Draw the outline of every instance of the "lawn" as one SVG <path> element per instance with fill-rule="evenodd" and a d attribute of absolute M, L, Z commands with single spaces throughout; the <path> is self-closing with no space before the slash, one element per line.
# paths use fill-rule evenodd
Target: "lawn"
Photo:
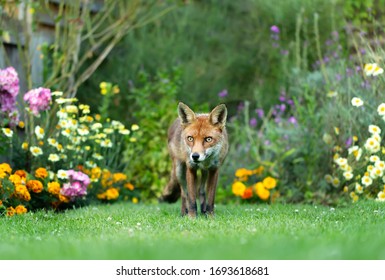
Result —
<path fill-rule="evenodd" d="M 321 206 L 299 205 L 217 205 L 215 219 L 200 217 L 195 220 L 179 217 L 179 205 L 149 205 L 121 204 L 91 206 L 59 213 L 41 211 L 18 216 L 0 218 L 0 259 L 7 259 L 385 259 L 385 210 L 383 204 L 374 202 L 360 202 L 343 208 L 333 208 Z"/>

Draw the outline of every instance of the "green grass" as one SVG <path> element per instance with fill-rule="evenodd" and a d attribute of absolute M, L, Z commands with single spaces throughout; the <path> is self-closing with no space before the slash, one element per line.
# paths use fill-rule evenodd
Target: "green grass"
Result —
<path fill-rule="evenodd" d="M 297 205 L 218 205 L 216 209 L 217 213 L 215 219 L 200 217 L 195 220 L 179 217 L 179 205 L 144 205 L 122 204 L 92 206 L 60 213 L 46 212 L 42 211 L 19 216 L 0 218 L 0 259 L 7 259 L 385 259 L 385 209 L 383 204 L 372 202 L 361 202 L 347 207 L 334 209 L 329 207 Z"/>

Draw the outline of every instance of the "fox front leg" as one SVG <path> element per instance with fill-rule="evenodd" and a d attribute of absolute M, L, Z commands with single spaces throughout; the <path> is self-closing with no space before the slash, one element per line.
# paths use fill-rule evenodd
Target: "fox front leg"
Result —
<path fill-rule="evenodd" d="M 194 218 L 197 216 L 197 205 L 196 200 L 197 188 L 196 183 L 197 185 L 197 169 L 187 168 L 186 178 L 187 184 L 187 200 L 188 216 Z"/>
<path fill-rule="evenodd" d="M 214 214 L 214 205 L 216 189 L 217 185 L 218 177 L 219 172 L 218 169 L 211 169 L 213 170 L 209 170 L 207 182 L 207 206 L 206 213 L 211 216 L 215 215 Z"/>

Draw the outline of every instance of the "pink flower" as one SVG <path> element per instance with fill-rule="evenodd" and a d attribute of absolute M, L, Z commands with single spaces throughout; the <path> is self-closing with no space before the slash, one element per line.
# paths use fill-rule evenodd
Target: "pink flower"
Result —
<path fill-rule="evenodd" d="M 63 184 L 63 186 L 60 192 L 61 194 L 70 198 L 73 199 L 77 197 L 85 196 L 87 193 L 87 188 L 90 183 L 90 178 L 85 174 L 79 171 L 79 172 L 72 170 L 68 170 L 67 173 L 69 181 L 68 183 Z"/>
<path fill-rule="evenodd" d="M 277 26 L 273 25 L 274 26 L 271 26 L 270 30 L 272 31 L 270 32 L 276 33 L 280 33 L 280 30 Z"/>
<path fill-rule="evenodd" d="M 75 181 L 77 182 L 73 182 L 65 183 L 60 191 L 61 194 L 72 199 L 76 197 L 83 196 L 87 194 L 86 187 L 79 182 Z"/>
<path fill-rule="evenodd" d="M 24 95 L 24 100 L 28 103 L 31 110 L 34 115 L 38 115 L 39 113 L 40 112 L 49 109 L 49 107 L 51 100 L 51 93 L 50 89 L 39 87 L 39 88 L 31 90 Z"/>
<path fill-rule="evenodd" d="M 0 111 L 1 109 L 0 116 L 2 116 L 1 112 L 4 112 L 6 117 L 12 120 L 17 121 L 18 117 L 18 113 L 16 107 L 16 98 L 18 94 L 19 90 L 19 82 L 18 75 L 16 71 L 13 67 L 9 67 L 4 69 L 0 69 Z"/>

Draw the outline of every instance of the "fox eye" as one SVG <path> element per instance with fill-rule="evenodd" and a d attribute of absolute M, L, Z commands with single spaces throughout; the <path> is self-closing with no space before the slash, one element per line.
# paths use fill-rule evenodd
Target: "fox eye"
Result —
<path fill-rule="evenodd" d="M 206 140 L 204 141 L 208 143 L 212 142 L 213 138 L 212 140 L 212 137 L 207 137 L 203 140 Z"/>
<path fill-rule="evenodd" d="M 194 138 L 192 136 L 188 136 L 187 139 L 189 142 L 193 142 Z"/>

